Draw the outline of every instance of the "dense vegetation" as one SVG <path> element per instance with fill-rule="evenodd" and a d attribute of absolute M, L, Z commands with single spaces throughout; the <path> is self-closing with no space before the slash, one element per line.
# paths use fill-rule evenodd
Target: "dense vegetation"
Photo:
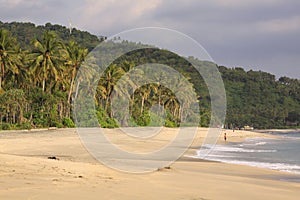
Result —
<path fill-rule="evenodd" d="M 78 30 L 72 27 L 71 34 L 69 28 L 62 26 L 57 24 L 53 25 L 50 23 L 46 23 L 43 27 L 43 25 L 36 26 L 35 24 L 31 23 L 20 23 L 18 22 L 4 23 L 0 21 L 0 29 L 5 29 L 12 33 L 12 36 L 15 37 L 18 42 L 23 50 L 33 50 L 32 39 L 35 38 L 41 40 L 45 31 L 52 31 L 56 33 L 59 38 L 63 41 L 67 41 L 72 40 L 77 42 L 81 46 L 91 50 L 98 45 L 100 41 L 99 41 L 98 37 L 87 32 Z"/>
<path fill-rule="evenodd" d="M 229 125 L 233 125 L 238 127 L 242 127 L 248 125 L 258 128 L 292 128 L 300 125 L 300 80 L 286 77 L 280 77 L 277 81 L 274 75 L 264 72 L 251 70 L 246 72 L 241 68 L 230 69 L 223 67 L 219 67 L 219 71 L 221 72 L 225 85 L 227 96 L 227 115 L 226 120 Z"/>
<path fill-rule="evenodd" d="M 74 127 L 71 102 L 81 90 L 75 83 L 75 78 L 79 68 L 90 50 L 94 48 L 101 41 L 95 36 L 75 29 L 71 31 L 65 27 L 48 23 L 44 26 L 36 26 L 30 23 L 0 23 L 0 129 L 10 129 L 54 126 L 59 127 Z M 116 127 L 120 125 L 163 125 L 176 128 L 181 122 L 182 107 L 173 91 L 157 83 L 151 83 L 135 89 L 134 93 L 129 95 L 130 101 L 130 119 L 115 120 L 118 113 L 112 113 L 111 98 L 117 82 L 125 74 L 136 66 L 147 63 L 160 63 L 170 66 L 184 75 L 192 83 L 198 97 L 201 117 L 199 126 L 208 126 L 210 118 L 210 97 L 205 83 L 199 74 L 186 59 L 181 58 L 170 52 L 153 48 L 131 52 L 114 61 L 101 77 L 97 85 L 96 92 L 94 96 L 96 110 L 85 110 L 80 117 L 87 119 L 85 126 L 90 126 L 88 119 L 95 113 L 102 127 Z M 299 126 L 300 120 L 300 80 L 282 77 L 277 80 L 274 75 L 259 71 L 245 71 L 241 68 L 230 69 L 223 66 L 218 66 L 223 78 L 227 95 L 227 109 L 226 125 L 230 127 L 241 127 L 248 125 L 257 128 L 282 128 Z M 159 110 L 151 110 L 153 105 L 164 108 L 166 112 L 165 122 L 159 116 Z M 209 65 L 213 63 L 200 61 L 193 58 L 187 58 L 200 65 Z M 123 42 L 125 46 L 138 44 Z M 110 42 L 111 48 L 114 48 L 114 42 Z M 88 71 L 87 76 L 96 71 Z M 181 90 L 186 90 L 182 85 Z M 84 89 L 89 92 L 89 87 Z"/>

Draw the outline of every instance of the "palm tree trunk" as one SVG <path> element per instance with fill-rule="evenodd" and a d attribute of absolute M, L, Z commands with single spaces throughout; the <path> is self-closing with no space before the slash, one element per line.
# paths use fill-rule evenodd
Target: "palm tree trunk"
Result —
<path fill-rule="evenodd" d="M 112 95 L 109 96 L 110 102 L 110 112 L 108 113 L 110 113 L 109 117 L 112 118 L 113 118 L 113 110 L 111 105 L 112 99 Z"/>
<path fill-rule="evenodd" d="M 59 115 L 60 121 L 63 117 L 63 115 L 64 107 L 62 101 L 60 101 L 59 106 Z"/>
<path fill-rule="evenodd" d="M 72 79 L 69 92 L 67 102 L 70 104 L 72 92 L 73 88 L 74 80 L 72 77 Z"/>
<path fill-rule="evenodd" d="M 105 108 L 104 108 L 107 113 L 108 113 L 108 104 L 109 100 L 108 97 L 106 97 L 105 102 Z"/>
<path fill-rule="evenodd" d="M 75 78 L 75 73 L 73 70 L 71 84 L 70 83 L 70 88 L 67 101 L 70 105 L 72 90 L 73 90 L 73 86 Z"/>
<path fill-rule="evenodd" d="M 16 122 L 16 113 L 17 112 L 13 111 L 12 116 L 12 123 L 15 124 Z"/>
<path fill-rule="evenodd" d="M 0 71 L 1 69 L 0 80 L 0 91 L 2 88 L 2 82 L 4 78 L 4 63 L 1 64 L 1 68 Z"/>
<path fill-rule="evenodd" d="M 80 81 L 79 80 L 76 87 L 75 100 L 77 98 L 79 90 Z"/>
<path fill-rule="evenodd" d="M 9 113 L 10 111 L 9 106 L 7 103 L 6 110 L 6 123 L 9 123 Z"/>
<path fill-rule="evenodd" d="M 44 93 L 45 90 L 45 79 L 43 79 L 42 84 L 42 89 Z"/>
<path fill-rule="evenodd" d="M 132 98 L 130 102 L 130 107 L 131 109 L 129 110 L 130 114 L 131 117 L 132 114 L 132 110 L 134 103 L 135 99 L 134 92 L 132 95 Z"/>
<path fill-rule="evenodd" d="M 161 97 L 159 93 L 158 100 L 158 108 L 159 108 L 157 112 L 157 115 L 160 113 L 158 113 L 161 109 L 161 105 L 160 103 L 161 101 Z"/>
<path fill-rule="evenodd" d="M 145 98 L 143 97 L 142 96 L 141 109 L 141 115 L 143 113 L 144 105 Z"/>

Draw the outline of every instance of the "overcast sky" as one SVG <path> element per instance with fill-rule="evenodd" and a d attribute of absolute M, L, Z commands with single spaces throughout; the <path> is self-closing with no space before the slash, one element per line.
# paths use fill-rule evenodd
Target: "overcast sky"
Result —
<path fill-rule="evenodd" d="M 1 9 L 0 20 L 4 22 L 19 21 L 40 24 L 50 23 L 68 26 L 70 18 L 74 27 L 82 30 L 86 30 L 94 34 L 110 36 L 128 29 L 147 26 L 155 26 L 174 29 L 184 33 L 195 39 L 206 49 L 217 64 L 229 67 L 242 67 L 246 69 L 260 70 L 269 72 L 278 76 L 288 76 L 300 79 L 300 0 L 294 0 L 171 0 L 66 0 L 0 0 Z"/>

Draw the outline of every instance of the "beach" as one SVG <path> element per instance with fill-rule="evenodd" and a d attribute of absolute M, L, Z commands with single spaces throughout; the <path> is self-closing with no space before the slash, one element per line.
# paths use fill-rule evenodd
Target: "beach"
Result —
<path fill-rule="evenodd" d="M 94 159 L 84 147 L 75 129 L 32 130 L 28 131 L 0 131 L 0 199 L 104 199 L 129 200 L 136 199 L 184 199 L 188 200 L 235 199 L 290 199 L 288 200 L 299 199 L 300 191 L 300 183 L 286 180 L 297 175 L 269 169 L 263 169 L 244 165 L 230 164 L 193 158 L 205 138 L 207 129 L 202 128 L 197 131 L 197 136 L 188 151 L 178 160 L 166 168 L 158 169 L 152 173 L 132 174 L 113 170 Z M 121 136 L 118 129 L 111 129 L 107 130 L 112 137 L 112 141 L 118 141 L 121 145 L 130 146 L 129 150 L 136 149 L 154 149 L 161 146 L 167 140 L 174 137 L 172 129 L 165 128 L 163 134 L 148 145 L 141 143 L 135 143 Z M 240 142 L 248 138 L 255 138 L 259 137 L 268 138 L 278 137 L 266 134 L 248 131 L 227 131 L 227 142 Z M 218 144 L 226 145 L 221 133 Z"/>

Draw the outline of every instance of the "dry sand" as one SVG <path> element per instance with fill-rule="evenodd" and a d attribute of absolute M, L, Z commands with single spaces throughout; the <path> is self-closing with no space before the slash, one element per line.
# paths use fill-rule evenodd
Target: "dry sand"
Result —
<path fill-rule="evenodd" d="M 219 199 L 223 200 L 230 199 L 290 199 L 299 199 L 300 193 L 300 183 L 289 182 L 281 180 L 295 175 L 276 171 L 245 166 L 206 161 L 190 158 L 185 156 L 172 164 L 170 169 L 161 169 L 151 173 L 137 175 L 119 172 L 111 169 L 94 160 L 82 145 L 75 129 L 12 131 L 0 132 L 0 199 L 33 199 L 113 199 L 120 200 L 149 199 L 166 199 L 190 200 Z M 244 131 L 227 131 L 228 141 L 240 141 L 248 137 L 274 137 L 266 134 Z M 144 143 L 135 143 L 118 135 L 119 129 L 107 130 L 112 136 L 112 140 L 117 140 L 122 144 L 129 144 L 132 149 L 135 144 L 138 150 Z M 201 145 L 207 129 L 200 129 L 194 142 L 187 154 L 191 155 L 195 154 L 195 150 Z M 172 136 L 172 129 L 164 129 L 165 134 L 158 138 L 151 144 L 151 148 L 158 147 Z M 224 143 L 222 135 L 218 143 Z M 47 159 L 52 156 L 59 159 Z"/>

